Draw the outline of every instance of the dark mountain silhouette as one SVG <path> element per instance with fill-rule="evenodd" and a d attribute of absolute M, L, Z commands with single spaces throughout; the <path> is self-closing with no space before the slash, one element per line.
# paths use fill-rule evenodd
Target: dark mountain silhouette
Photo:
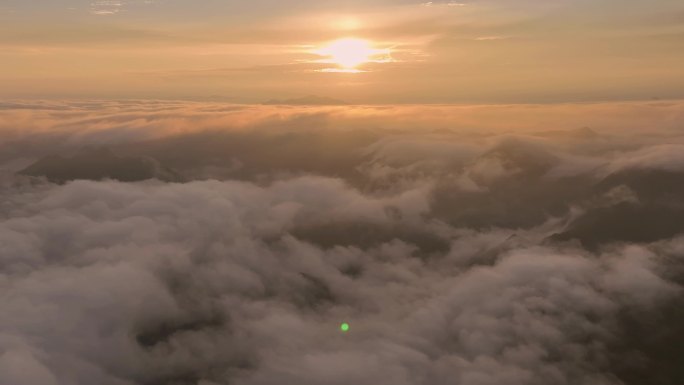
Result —
<path fill-rule="evenodd" d="M 66 157 L 58 155 L 52 155 L 41 159 L 19 172 L 19 174 L 33 176 L 43 176 L 54 183 L 62 183 L 74 180 L 94 180 L 111 179 L 126 182 L 133 182 L 151 179 L 157 179 L 165 181 L 179 181 L 180 177 L 172 170 L 163 166 L 153 158 L 145 157 L 123 157 L 115 154 L 107 148 L 98 148 L 85 150 L 71 157 Z"/>
<path fill-rule="evenodd" d="M 624 186 L 634 193 L 638 202 L 622 202 L 606 207 L 593 208 L 571 223 L 564 231 L 552 236 L 551 240 L 558 241 L 579 240 L 585 248 L 596 249 L 605 244 L 616 242 L 648 243 L 670 238 L 684 231 L 684 208 L 681 204 L 681 197 L 684 192 L 684 173 L 659 170 L 627 170 L 610 175 L 597 184 L 594 190 L 596 195 L 604 194 L 614 188 Z"/>
<path fill-rule="evenodd" d="M 337 99 L 312 95 L 302 97 L 290 99 L 272 99 L 267 101 L 261 104 L 268 105 L 318 105 L 322 106 L 329 105 L 348 105 L 348 103 Z"/>

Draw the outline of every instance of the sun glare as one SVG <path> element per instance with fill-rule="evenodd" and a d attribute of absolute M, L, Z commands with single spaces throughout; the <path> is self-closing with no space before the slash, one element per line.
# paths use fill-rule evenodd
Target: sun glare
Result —
<path fill-rule="evenodd" d="M 374 48 L 371 42 L 363 39 L 348 38 L 335 41 L 315 51 L 315 53 L 326 58 L 320 62 L 336 64 L 343 70 L 353 71 L 359 66 L 365 63 L 372 62 L 386 62 L 389 55 L 389 49 L 380 49 Z"/>

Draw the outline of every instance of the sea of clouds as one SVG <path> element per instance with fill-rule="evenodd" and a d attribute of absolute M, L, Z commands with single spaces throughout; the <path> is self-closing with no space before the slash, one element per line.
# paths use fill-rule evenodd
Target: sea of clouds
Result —
<path fill-rule="evenodd" d="M 485 106 L 353 106 L 337 107 L 253 106 L 162 101 L 94 102 L 0 102 L 0 385 L 682 385 L 684 374 L 684 102 Z M 342 321 L 352 325 L 348 334 L 339 330 Z"/>

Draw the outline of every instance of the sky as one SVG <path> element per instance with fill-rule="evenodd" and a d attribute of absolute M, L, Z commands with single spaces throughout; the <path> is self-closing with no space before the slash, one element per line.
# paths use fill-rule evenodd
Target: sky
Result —
<path fill-rule="evenodd" d="M 57 99 L 64 98 L 209 100 L 250 103 L 315 95 L 357 104 L 428 103 L 538 103 L 673 99 L 684 96 L 684 2 L 673 0 L 636 1 L 632 0 L 466 0 L 425 2 L 404 0 L 349 1 L 333 0 L 254 1 L 185 0 L 0 0 L 0 99 Z M 339 41 L 361 59 L 352 67 L 341 65 L 330 49 Z"/>

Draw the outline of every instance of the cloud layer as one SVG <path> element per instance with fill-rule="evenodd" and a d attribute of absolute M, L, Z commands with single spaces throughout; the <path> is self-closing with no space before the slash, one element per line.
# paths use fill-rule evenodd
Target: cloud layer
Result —
<path fill-rule="evenodd" d="M 14 103 L 2 106 L 0 158 L 0 384 L 207 385 L 341 384 L 590 385 L 680 384 L 684 378 L 680 362 L 684 337 L 682 304 L 684 233 L 684 175 L 681 103 L 543 106 L 421 107 L 291 107 L 139 102 L 119 103 Z M 145 173 L 136 183 L 118 180 L 113 168 L 140 167 L 136 160 L 150 161 L 179 177 L 165 182 Z M 94 164 L 99 174 L 71 175 L 75 162 Z M 52 155 L 66 161 L 39 168 Z M 342 321 L 352 325 L 348 334 L 338 331 Z"/>

